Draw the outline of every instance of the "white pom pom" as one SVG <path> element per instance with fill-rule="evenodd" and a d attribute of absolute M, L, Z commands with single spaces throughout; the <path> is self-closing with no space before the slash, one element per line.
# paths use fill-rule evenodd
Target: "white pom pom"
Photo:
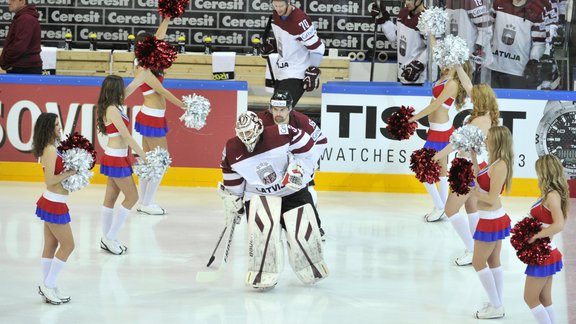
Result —
<path fill-rule="evenodd" d="M 207 116 L 211 109 L 210 107 L 210 103 L 205 97 L 194 94 L 193 95 L 183 96 L 182 100 L 186 108 L 186 110 L 180 118 L 180 120 L 184 122 L 185 126 L 189 128 L 202 129 L 206 124 Z"/>
<path fill-rule="evenodd" d="M 426 33 L 430 33 L 438 37 L 444 35 L 446 31 L 446 22 L 448 18 L 447 12 L 443 9 L 439 7 L 430 7 L 422 12 L 419 18 L 417 26 L 418 29 Z"/>
<path fill-rule="evenodd" d="M 437 42 L 437 44 L 434 49 L 433 57 L 435 61 L 439 66 L 444 67 L 450 67 L 462 64 L 468 60 L 470 54 L 469 49 L 465 40 L 458 36 L 451 35 L 447 35 L 443 40 Z"/>
<path fill-rule="evenodd" d="M 454 149 L 469 152 L 475 151 L 478 154 L 482 154 L 482 150 L 484 147 L 485 134 L 477 127 L 472 125 L 464 125 L 456 130 L 450 137 L 450 142 L 453 146 Z"/>
<path fill-rule="evenodd" d="M 134 170 L 138 177 L 147 180 L 152 181 L 159 180 L 163 175 L 172 162 L 168 152 L 164 148 L 156 147 L 155 149 L 146 153 L 146 162 L 145 164 L 141 158 L 139 158 L 134 166 Z"/>
<path fill-rule="evenodd" d="M 76 148 L 72 148 L 62 152 L 62 158 L 65 170 L 76 170 L 77 173 L 63 180 L 62 185 L 67 191 L 72 192 L 79 190 L 85 187 L 89 184 L 93 174 L 90 170 L 93 162 L 93 156 L 84 149 Z"/>

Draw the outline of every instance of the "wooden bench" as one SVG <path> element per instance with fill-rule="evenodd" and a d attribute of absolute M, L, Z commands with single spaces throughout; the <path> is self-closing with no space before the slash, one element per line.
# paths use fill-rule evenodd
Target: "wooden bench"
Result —
<path fill-rule="evenodd" d="M 58 75 L 103 76 L 114 74 L 125 77 L 132 75 L 133 68 L 134 54 L 126 51 L 115 51 L 111 53 L 105 50 L 99 51 L 78 50 L 68 51 L 58 49 L 57 54 L 57 66 L 56 71 Z M 267 107 L 271 96 L 264 91 L 265 83 L 266 60 L 258 56 L 236 55 L 235 76 L 236 80 L 248 81 L 249 91 L 248 101 L 249 107 Z M 166 71 L 166 78 L 183 79 L 189 79 L 212 80 L 212 56 L 201 53 L 187 53 L 178 55 L 172 67 Z M 340 57 L 334 58 L 324 57 L 320 66 L 322 71 L 321 78 L 322 83 L 329 81 L 348 81 L 350 61 L 347 57 Z M 311 93 L 305 93 L 297 106 L 301 107 L 311 107 L 319 109 L 321 99 L 318 91 Z"/>

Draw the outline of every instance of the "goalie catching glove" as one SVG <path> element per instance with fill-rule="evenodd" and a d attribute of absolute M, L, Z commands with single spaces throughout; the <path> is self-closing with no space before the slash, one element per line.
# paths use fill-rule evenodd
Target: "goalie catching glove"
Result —
<path fill-rule="evenodd" d="M 321 70 L 317 67 L 311 66 L 307 68 L 305 72 L 305 76 L 303 80 L 303 87 L 305 91 L 311 91 L 315 90 L 319 86 Z"/>
<path fill-rule="evenodd" d="M 218 188 L 218 192 L 224 204 L 224 208 L 225 210 L 224 214 L 225 220 L 225 224 L 229 224 L 233 221 L 239 218 L 239 216 L 245 213 L 243 201 L 243 198 L 238 196 L 233 195 L 230 191 L 228 191 L 222 183 L 219 183 Z"/>

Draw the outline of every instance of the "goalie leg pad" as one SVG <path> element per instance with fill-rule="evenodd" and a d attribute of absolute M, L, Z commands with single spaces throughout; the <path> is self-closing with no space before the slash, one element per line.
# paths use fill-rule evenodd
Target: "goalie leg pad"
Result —
<path fill-rule="evenodd" d="M 249 257 L 248 264 L 248 271 L 246 277 L 246 285 L 259 289 L 271 288 L 275 286 L 278 280 L 279 275 L 283 267 L 283 261 L 284 257 L 281 239 L 281 226 L 280 222 L 281 208 L 281 198 L 268 196 L 255 196 L 250 201 L 248 221 L 248 253 Z"/>
<path fill-rule="evenodd" d="M 293 270 L 301 281 L 306 284 L 312 284 L 327 277 L 329 273 L 328 268 L 323 258 L 323 250 L 321 236 L 313 208 L 309 203 L 293 209 L 283 214 L 283 217 L 286 228 L 286 234 L 288 246 L 289 262 Z"/>

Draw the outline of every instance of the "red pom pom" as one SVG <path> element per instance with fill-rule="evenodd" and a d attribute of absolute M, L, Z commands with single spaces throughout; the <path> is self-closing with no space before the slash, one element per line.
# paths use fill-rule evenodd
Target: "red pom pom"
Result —
<path fill-rule="evenodd" d="M 472 167 L 473 163 L 463 158 L 456 158 L 452 161 L 449 173 L 448 182 L 449 182 L 451 190 L 458 195 L 467 195 L 470 191 L 470 185 L 474 180 L 474 175 Z"/>
<path fill-rule="evenodd" d="M 399 110 L 391 115 L 387 120 L 387 129 L 390 134 L 395 138 L 399 140 L 409 139 L 415 132 L 417 126 L 417 122 L 408 122 L 408 120 L 414 116 L 415 109 L 410 106 L 401 106 Z"/>
<path fill-rule="evenodd" d="M 422 183 L 426 182 L 431 184 L 439 181 L 440 169 L 440 165 L 432 159 L 436 152 L 436 150 L 432 149 L 422 148 L 413 152 L 410 159 L 410 169 L 414 172 L 417 179 Z"/>
<path fill-rule="evenodd" d="M 90 154 L 92 155 L 93 159 L 90 169 L 94 167 L 96 160 L 96 151 L 92 143 L 87 139 L 77 132 L 72 133 L 74 134 L 69 134 L 65 140 L 61 142 L 57 149 L 59 152 L 63 152 L 73 148 L 78 148 L 86 150 Z"/>
<path fill-rule="evenodd" d="M 158 0 L 158 10 L 161 16 L 166 17 L 171 17 L 173 18 L 182 16 L 185 10 L 188 5 L 190 0 Z"/>
<path fill-rule="evenodd" d="M 549 237 L 537 239 L 531 245 L 527 241 L 536 234 L 541 231 L 541 223 L 533 217 L 526 217 L 517 223 L 511 231 L 512 235 L 510 241 L 515 250 L 518 257 L 523 263 L 530 265 L 541 265 L 549 257 L 551 252 L 550 245 L 550 241 Z"/>
<path fill-rule="evenodd" d="M 135 48 L 135 56 L 141 66 L 155 71 L 169 68 L 173 63 L 177 55 L 177 49 L 164 40 L 159 40 L 154 36 L 150 36 L 138 43 Z"/>

